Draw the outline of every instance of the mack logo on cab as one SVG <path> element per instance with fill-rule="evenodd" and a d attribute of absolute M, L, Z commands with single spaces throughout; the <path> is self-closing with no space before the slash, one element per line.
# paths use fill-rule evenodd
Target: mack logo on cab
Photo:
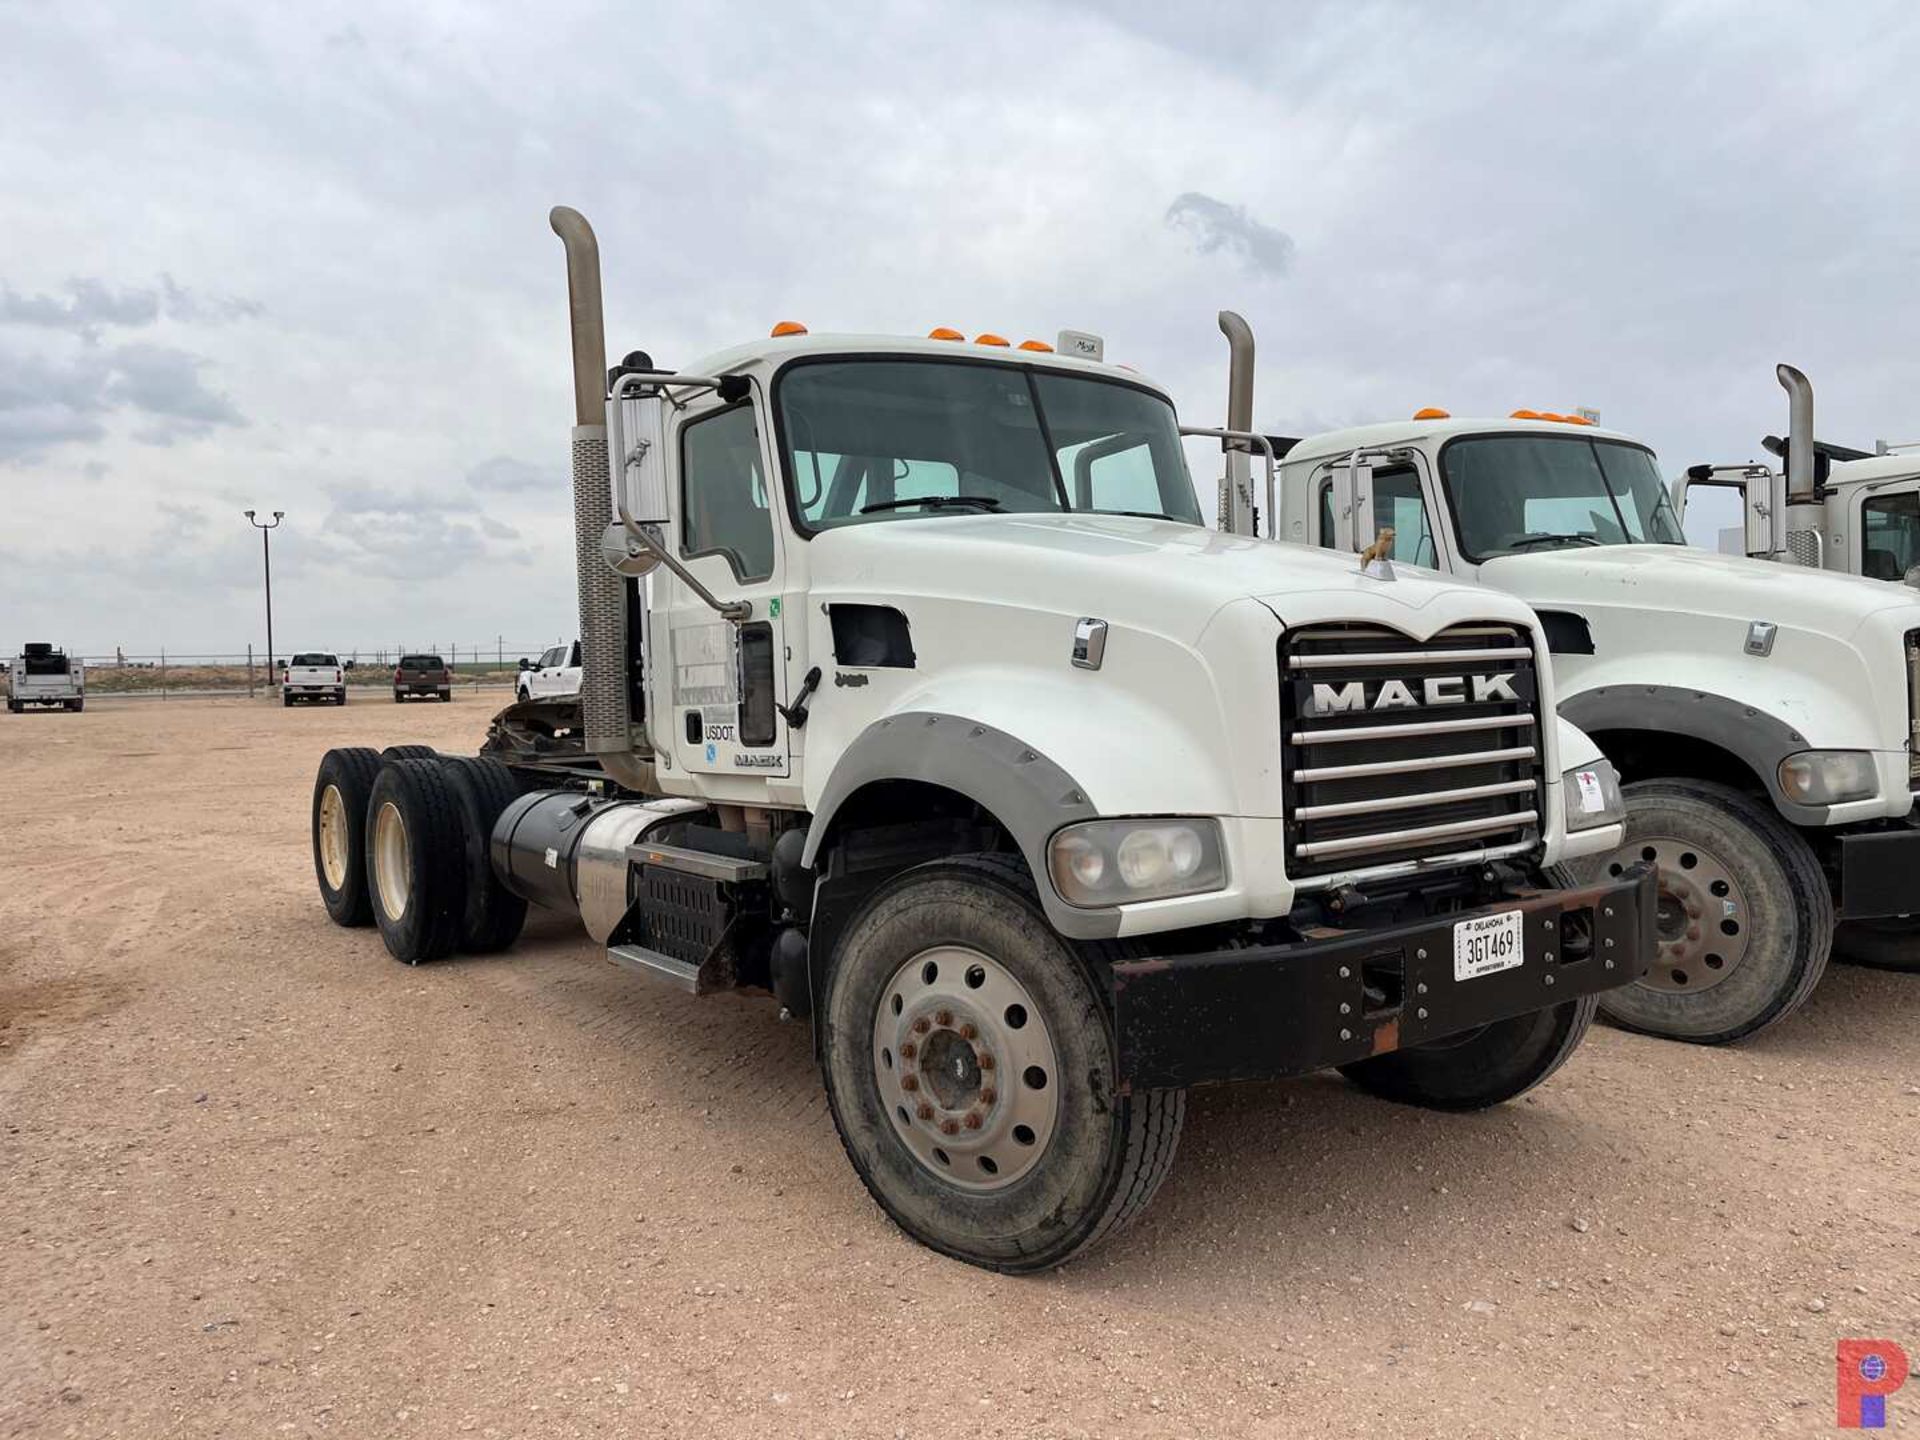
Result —
<path fill-rule="evenodd" d="M 1514 672 L 1496 674 L 1435 676 L 1413 681 L 1391 679 L 1375 682 L 1378 688 L 1369 696 L 1367 682 L 1355 681 L 1342 684 L 1314 683 L 1309 710 L 1316 714 L 1438 706 L 1472 703 L 1520 703 L 1520 697 L 1513 688 Z"/>

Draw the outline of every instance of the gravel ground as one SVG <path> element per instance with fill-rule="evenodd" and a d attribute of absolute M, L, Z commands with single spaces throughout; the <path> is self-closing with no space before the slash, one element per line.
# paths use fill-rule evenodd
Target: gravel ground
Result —
<path fill-rule="evenodd" d="M 476 745 L 492 704 L 294 710 L 233 700 L 0 717 L 0 1436 L 528 1435 L 1547 1436 L 1830 1433 L 1836 1336 L 1890 1336 L 1920 1356 L 1920 1030 L 1920 978 L 1836 968 L 1801 1017 L 1738 1050 L 1700 1051 L 1603 1030 L 1541 1091 L 1482 1117 L 1440 1117 L 1371 1101 L 1330 1077 L 1196 1093 L 1176 1170 L 1144 1221 L 1063 1273 L 1019 1281 L 973 1271 L 915 1247 L 884 1222 L 839 1153 L 802 1027 L 778 1024 L 766 999 L 685 997 L 614 971 L 573 925 L 543 916 L 510 955 L 409 970 L 388 960 L 375 932 L 332 928 L 315 895 L 307 837 L 311 773 L 331 743 Z M 1890 1402 L 1894 1426 L 1920 1429 L 1920 1386 Z"/>

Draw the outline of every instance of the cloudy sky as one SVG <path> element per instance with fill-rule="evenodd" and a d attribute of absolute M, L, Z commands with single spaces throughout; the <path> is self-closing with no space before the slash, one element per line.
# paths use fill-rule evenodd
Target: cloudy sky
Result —
<path fill-rule="evenodd" d="M 1096 3 L 573 5 L 0 2 L 0 648 L 43 637 L 90 651 L 234 651 L 261 642 L 258 541 L 240 511 L 285 509 L 275 546 L 276 638 L 284 649 L 491 641 L 522 650 L 571 632 L 568 386 L 562 255 L 544 217 L 560 201 L 594 220 L 605 256 L 610 345 L 681 363 L 793 317 L 821 330 L 923 333 L 936 323 L 1048 338 L 1065 325 L 1106 334 L 1109 353 L 1170 384 L 1191 423 L 1221 423 L 1225 355 L 1214 312 L 1241 309 L 1261 341 L 1257 419 L 1293 434 L 1443 405 L 1460 414 L 1591 405 L 1680 464 L 1749 457 L 1786 411 L 1771 366 L 1792 359 L 1816 380 L 1822 435 L 1847 442 L 1920 438 L 1920 184 L 1920 9 L 1909 4 L 1735 5 Z"/>

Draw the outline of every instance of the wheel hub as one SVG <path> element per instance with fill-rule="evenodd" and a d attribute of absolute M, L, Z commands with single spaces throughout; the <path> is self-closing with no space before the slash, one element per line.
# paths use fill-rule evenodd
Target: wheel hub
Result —
<path fill-rule="evenodd" d="M 376 814 L 374 832 L 374 870 L 379 902 L 389 921 L 398 923 L 405 914 L 409 897 L 409 849 L 405 825 L 395 803 L 386 800 Z"/>
<path fill-rule="evenodd" d="M 1655 920 L 1658 953 L 1650 970 L 1638 983 L 1651 989 L 1675 993 L 1692 993 L 1707 990 L 1725 980 L 1744 961 L 1750 945 L 1748 900 L 1729 866 L 1709 849 L 1692 840 L 1657 835 L 1636 837 L 1609 860 L 1609 872 L 1618 877 L 1630 863 L 1645 860 L 1657 866 L 1659 891 Z"/>
<path fill-rule="evenodd" d="M 322 791 L 319 818 L 319 846 L 322 868 L 329 888 L 336 893 L 342 890 L 347 878 L 350 856 L 346 805 L 336 785 L 329 784 Z"/>
<path fill-rule="evenodd" d="M 874 1023 L 873 1064 L 877 1089 L 898 1136 L 921 1166 L 950 1185 L 976 1191 L 1001 1189 L 1019 1179 L 1043 1154 L 1057 1124 L 1059 1080 L 1055 1050 L 1043 1016 L 1028 990 L 1004 967 L 981 951 L 949 946 L 922 951 L 902 965 L 882 991 Z"/>

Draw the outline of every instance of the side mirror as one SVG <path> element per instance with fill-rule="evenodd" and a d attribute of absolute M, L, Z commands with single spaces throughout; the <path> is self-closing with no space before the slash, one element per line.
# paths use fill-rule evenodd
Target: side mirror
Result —
<path fill-rule="evenodd" d="M 624 454 L 613 453 L 611 444 L 609 457 L 616 513 L 640 525 L 664 525 L 670 518 L 665 436 L 665 402 L 658 394 L 627 396 L 609 404 L 620 408 L 609 431 L 609 441 L 623 449 Z"/>
<path fill-rule="evenodd" d="M 1915 566 L 1908 569 L 1904 575 L 1904 583 L 1915 588 L 1920 588 L 1920 566 Z"/>
<path fill-rule="evenodd" d="M 1372 463 L 1355 457 L 1335 468 L 1332 474 L 1332 501 L 1335 548 L 1353 553 L 1375 542 L 1378 532 L 1375 522 Z"/>
<path fill-rule="evenodd" d="M 534 668 L 530 659 L 526 657 L 521 657 L 518 662 L 518 671 L 525 672 Z"/>

